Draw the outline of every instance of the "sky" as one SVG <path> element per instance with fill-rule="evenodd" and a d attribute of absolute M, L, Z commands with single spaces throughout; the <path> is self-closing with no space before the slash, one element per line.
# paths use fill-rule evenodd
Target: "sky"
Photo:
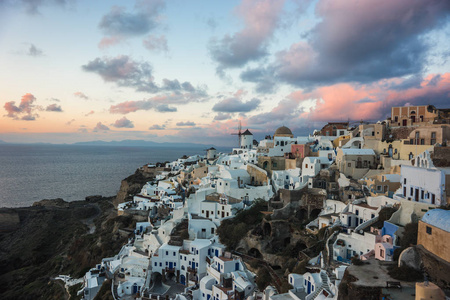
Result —
<path fill-rule="evenodd" d="M 249 128 L 256 138 L 272 135 L 276 128 L 287 125 L 295 135 L 306 135 L 330 121 L 375 121 L 387 119 L 392 106 L 423 105 L 432 104 L 439 108 L 450 108 L 450 0 L 256 0 L 198 1 L 174 0 L 102 1 L 67 0 L 0 0 L 0 140 L 14 143 L 21 142 L 72 143 L 81 141 L 138 139 L 162 142 L 193 142 L 229 146 L 237 143 L 237 137 L 232 135 L 241 122 L 243 129 Z"/>

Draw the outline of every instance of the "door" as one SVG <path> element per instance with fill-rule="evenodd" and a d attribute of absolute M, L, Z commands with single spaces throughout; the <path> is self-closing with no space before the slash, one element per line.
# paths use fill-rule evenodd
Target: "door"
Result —
<path fill-rule="evenodd" d="M 349 249 L 347 249 L 347 259 L 351 259 L 352 255 L 352 251 Z"/>
<path fill-rule="evenodd" d="M 173 262 L 169 262 L 169 269 L 173 269 Z"/>
<path fill-rule="evenodd" d="M 418 202 L 419 200 L 419 190 L 417 189 L 415 189 L 415 201 Z"/>
<path fill-rule="evenodd" d="M 310 294 L 311 292 L 311 282 L 309 281 L 307 281 L 307 294 Z"/>
<path fill-rule="evenodd" d="M 223 219 L 225 215 L 224 210 L 223 212 L 222 210 L 221 216 Z"/>
<path fill-rule="evenodd" d="M 209 212 L 210 211 L 206 210 L 206 218 L 209 218 Z"/>
<path fill-rule="evenodd" d="M 219 256 L 219 252 L 216 248 L 215 252 L 215 256 L 218 257 Z"/>
<path fill-rule="evenodd" d="M 405 119 L 403 119 L 403 124 L 402 122 L 403 126 L 407 126 L 407 120 Z"/>
<path fill-rule="evenodd" d="M 186 285 L 186 280 L 184 275 L 181 275 L 180 278 L 180 283 L 184 285 Z"/>

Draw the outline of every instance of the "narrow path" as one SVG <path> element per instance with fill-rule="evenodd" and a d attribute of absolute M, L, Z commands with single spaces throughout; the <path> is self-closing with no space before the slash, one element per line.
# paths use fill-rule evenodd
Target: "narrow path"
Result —
<path fill-rule="evenodd" d="M 81 220 L 81 222 L 89 227 L 89 230 L 87 234 L 91 234 L 95 233 L 96 227 L 94 221 L 101 213 L 102 212 L 100 208 L 97 203 L 92 203 L 87 205 L 92 206 L 96 209 L 96 214 L 86 219 Z"/>

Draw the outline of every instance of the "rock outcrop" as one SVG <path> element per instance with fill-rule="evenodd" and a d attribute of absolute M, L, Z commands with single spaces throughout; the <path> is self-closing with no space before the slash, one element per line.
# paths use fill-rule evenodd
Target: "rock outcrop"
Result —
<path fill-rule="evenodd" d="M 154 178 L 152 173 L 148 173 L 138 168 L 135 173 L 121 181 L 121 185 L 119 191 L 117 195 L 113 201 L 114 206 L 117 207 L 118 204 L 128 201 L 131 201 L 134 195 L 139 193 L 144 185 L 149 181 Z"/>

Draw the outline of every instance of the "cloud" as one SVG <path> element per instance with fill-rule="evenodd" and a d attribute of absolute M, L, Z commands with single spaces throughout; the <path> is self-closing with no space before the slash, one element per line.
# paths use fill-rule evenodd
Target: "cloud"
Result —
<path fill-rule="evenodd" d="M 158 37 L 154 35 L 150 35 L 145 39 L 143 40 L 143 44 L 146 49 L 153 52 L 163 52 L 167 53 L 169 51 L 168 48 L 166 36 L 162 35 Z"/>
<path fill-rule="evenodd" d="M 367 98 L 365 98 L 355 101 L 355 103 L 373 103 L 377 102 L 376 100 L 372 99 L 365 97 Z"/>
<path fill-rule="evenodd" d="M 81 92 L 75 92 L 74 94 L 75 96 L 80 98 L 83 99 L 87 100 L 90 98 L 83 93 Z"/>
<path fill-rule="evenodd" d="M 117 120 L 116 120 L 112 126 L 113 126 L 117 128 L 134 128 L 134 124 L 129 120 L 125 117 L 122 118 Z"/>
<path fill-rule="evenodd" d="M 66 122 L 66 125 L 70 125 L 76 120 L 74 119 L 69 120 L 71 121 Z"/>
<path fill-rule="evenodd" d="M 217 28 L 218 24 L 216 20 L 212 17 L 211 17 L 207 19 L 205 23 L 206 23 L 206 24 L 211 30 L 215 30 Z"/>
<path fill-rule="evenodd" d="M 15 101 L 5 102 L 4 107 L 7 112 L 6 116 L 17 120 L 19 119 L 28 121 L 35 120 L 38 115 L 34 113 L 36 107 L 32 104 L 37 100 L 32 94 L 28 93 L 21 97 L 21 100 L 19 106 L 15 106 Z"/>
<path fill-rule="evenodd" d="M 141 100 L 139 101 L 128 101 L 120 103 L 116 105 L 112 105 L 110 108 L 110 113 L 126 114 L 140 110 L 148 110 L 154 107 L 153 103 L 151 101 Z"/>
<path fill-rule="evenodd" d="M 150 125 L 149 130 L 162 130 L 166 129 L 166 125 L 165 124 L 161 125 L 160 125 L 155 124 L 151 126 Z"/>
<path fill-rule="evenodd" d="M 37 48 L 34 44 L 30 44 L 30 46 L 28 50 L 27 55 L 35 57 L 41 56 L 43 55 L 43 51 L 42 50 Z"/>
<path fill-rule="evenodd" d="M 106 36 L 99 44 L 100 47 L 107 47 L 115 44 L 126 38 L 144 35 L 153 30 L 158 26 L 161 10 L 165 7 L 165 2 L 161 0 L 142 0 L 136 2 L 133 12 L 127 12 L 125 8 L 116 6 L 112 7 L 109 13 L 103 16 L 99 24 L 99 27 Z"/>
<path fill-rule="evenodd" d="M 48 105 L 46 108 L 46 111 L 61 112 L 63 111 L 61 107 L 62 106 L 60 106 L 56 104 L 50 104 L 52 105 Z"/>
<path fill-rule="evenodd" d="M 193 93 L 189 92 L 181 92 L 178 91 L 170 93 L 157 95 L 146 100 L 128 101 L 113 105 L 109 109 L 110 113 L 126 114 L 140 110 L 147 110 L 154 109 L 160 112 L 172 112 L 177 111 L 176 107 L 169 106 L 170 104 L 175 105 L 183 105 L 194 102 L 198 102 L 205 101 L 206 97 L 203 91 L 197 91 Z"/>
<path fill-rule="evenodd" d="M 134 61 L 129 57 L 125 55 L 121 55 L 114 58 L 110 58 L 106 57 L 102 58 L 97 58 L 82 66 L 83 71 L 92 72 L 100 75 L 105 82 L 114 82 L 119 86 L 135 88 L 137 91 L 154 92 L 159 90 L 153 81 L 152 68 L 150 64 L 146 62 L 138 62 Z"/>
<path fill-rule="evenodd" d="M 267 55 L 267 48 L 275 30 L 279 26 L 284 0 L 243 0 L 236 10 L 236 14 L 244 21 L 244 28 L 232 35 L 226 35 L 219 40 L 215 39 L 210 41 L 209 50 L 212 57 L 218 64 L 217 70 L 219 74 L 225 69 L 232 68 L 241 67 L 251 61 L 255 61 Z"/>
<path fill-rule="evenodd" d="M 91 115 L 95 113 L 96 112 L 92 110 L 86 114 L 84 115 L 87 116 Z"/>
<path fill-rule="evenodd" d="M 156 111 L 161 112 L 176 112 L 177 110 L 177 108 L 175 107 L 171 107 L 166 104 L 161 104 L 155 107 L 155 109 Z"/>
<path fill-rule="evenodd" d="M 365 120 L 372 121 L 383 120 L 390 115 L 392 106 L 417 105 L 423 105 L 430 104 L 429 100 L 433 98 L 433 105 L 440 107 L 448 107 L 448 98 L 450 94 L 450 73 L 446 73 L 439 76 L 432 74 L 424 77 L 419 87 L 413 86 L 407 89 L 398 90 L 394 89 L 386 89 L 386 86 L 396 86 L 409 79 L 398 78 L 387 80 L 382 80 L 369 84 L 359 84 L 341 83 L 317 88 L 307 92 L 301 90 L 293 92 L 284 99 L 269 113 L 262 113 L 249 118 L 249 123 L 267 126 L 271 120 L 281 120 L 291 125 L 302 126 L 311 122 L 344 121 L 349 120 Z"/>
<path fill-rule="evenodd" d="M 176 125 L 181 127 L 188 126 L 193 126 L 197 125 L 195 123 L 190 121 L 185 121 L 187 122 L 177 122 Z"/>
<path fill-rule="evenodd" d="M 44 6 L 49 6 L 53 5 L 63 7 L 63 8 L 67 6 L 68 4 L 73 2 L 73 0 L 28 0 L 6 1 L 2 1 L 0 0 L 0 8 L 2 5 L 23 6 L 23 9 L 24 7 L 26 13 L 31 15 L 35 15 L 40 14 L 40 8 Z"/>
<path fill-rule="evenodd" d="M 243 101 L 237 98 L 232 97 L 234 98 L 231 98 L 225 99 L 215 104 L 212 109 L 216 112 L 234 113 L 237 112 L 249 112 L 256 109 L 260 105 L 261 101 L 260 99 L 254 98 L 246 102 Z"/>
<path fill-rule="evenodd" d="M 247 82 L 252 82 L 257 84 L 255 88 L 256 92 L 265 94 L 274 92 L 277 86 L 277 82 L 273 75 L 264 68 L 248 68 L 240 74 L 240 80 Z"/>
<path fill-rule="evenodd" d="M 262 69 L 268 74 L 261 77 L 274 76 L 279 80 L 296 86 L 309 88 L 313 86 L 331 84 L 339 82 L 352 82 L 369 83 L 385 78 L 391 78 L 420 73 L 424 70 L 426 62 L 426 55 L 433 45 L 427 42 L 425 35 L 449 20 L 450 2 L 443 0 L 417 1 L 401 0 L 396 1 L 384 0 L 369 0 L 361 2 L 354 0 L 319 0 L 316 6 L 316 14 L 319 21 L 306 35 L 306 41 L 300 41 L 294 44 L 288 49 L 277 53 L 274 62 Z M 247 71 L 243 76 L 251 81 Z"/>
<path fill-rule="evenodd" d="M 221 121 L 231 119 L 231 114 L 228 114 L 220 112 L 214 117 L 215 122 L 216 121 Z"/>
<path fill-rule="evenodd" d="M 95 127 L 94 126 L 93 132 L 104 131 L 109 131 L 110 129 L 109 127 L 105 125 L 100 122 L 99 121 Z"/>

